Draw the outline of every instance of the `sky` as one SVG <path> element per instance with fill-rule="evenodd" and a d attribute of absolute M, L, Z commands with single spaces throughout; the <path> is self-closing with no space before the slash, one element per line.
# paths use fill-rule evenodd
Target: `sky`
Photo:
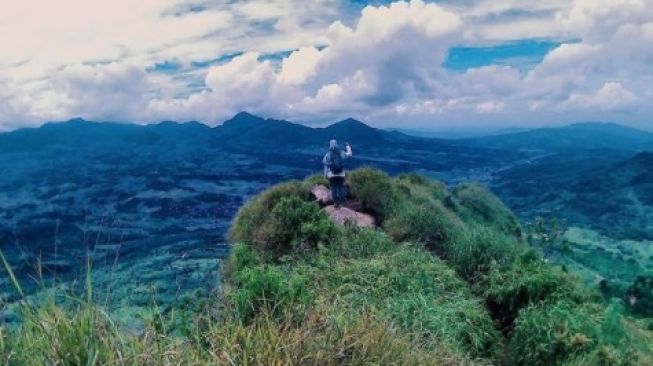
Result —
<path fill-rule="evenodd" d="M 20 0 L 0 0 L 0 130 L 4 131 L 77 117 L 91 120 L 154 123 L 164 120 L 197 121 L 216 126 L 240 111 L 317 126 L 352 116 L 376 127 L 471 130 L 562 125 L 577 121 L 612 121 L 653 130 L 653 0 L 447 0 L 440 1 L 282 0 L 271 1 L 181 0 Z"/>

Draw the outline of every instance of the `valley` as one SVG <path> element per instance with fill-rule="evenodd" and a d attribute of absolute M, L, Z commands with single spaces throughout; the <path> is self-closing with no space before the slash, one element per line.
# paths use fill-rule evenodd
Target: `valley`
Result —
<path fill-rule="evenodd" d="M 564 251 L 560 245 L 550 256 L 551 260 L 576 268 L 592 284 L 603 278 L 625 283 L 652 270 L 649 251 L 653 228 L 648 226 L 653 216 L 651 164 L 650 156 L 638 150 L 653 145 L 653 134 L 637 133 L 619 126 L 585 125 L 585 133 L 574 127 L 568 135 L 598 133 L 597 142 L 585 149 L 578 141 L 560 145 L 566 129 L 556 130 L 554 139 L 538 138 L 538 130 L 485 138 L 454 140 L 421 138 L 375 129 L 350 118 L 326 128 L 310 128 L 284 121 L 269 120 L 243 113 L 213 129 L 195 122 L 185 123 L 166 122 L 148 126 L 125 125 L 74 120 L 0 135 L 0 247 L 29 293 L 36 293 L 44 286 L 75 287 L 86 271 L 86 257 L 91 259 L 94 284 L 111 305 L 128 313 L 148 303 L 155 289 L 157 301 L 169 305 L 199 288 L 209 290 L 219 272 L 218 260 L 230 250 L 225 237 L 233 216 L 249 197 L 282 180 L 299 179 L 322 171 L 321 160 L 329 138 L 352 142 L 355 157 L 348 163 L 351 168 L 368 165 L 395 175 L 411 171 L 442 180 L 451 185 L 470 180 L 486 183 L 517 213 L 527 228 L 537 217 L 557 221 L 567 243 Z M 5 276 L 0 279 L 1 297 L 10 302 L 18 298 Z M 540 142 L 527 150 L 521 139 Z M 615 260 L 620 263 L 621 272 L 609 269 Z M 623 140 L 626 135 L 637 143 Z M 554 132 L 540 131 L 547 137 Z M 631 266 L 633 257 L 638 266 Z"/>

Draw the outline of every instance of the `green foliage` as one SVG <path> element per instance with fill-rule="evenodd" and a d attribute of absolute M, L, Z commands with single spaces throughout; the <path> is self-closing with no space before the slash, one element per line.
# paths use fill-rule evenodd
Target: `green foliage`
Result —
<path fill-rule="evenodd" d="M 413 241 L 423 243 L 437 251 L 441 252 L 446 245 L 462 235 L 465 229 L 463 222 L 438 201 L 431 200 L 420 204 L 416 204 L 411 202 L 405 202 L 399 206 L 393 214 L 384 225 L 384 228 L 393 239 L 397 241 Z"/>
<path fill-rule="evenodd" d="M 397 249 L 398 245 L 389 238 L 383 231 L 368 229 L 348 228 L 343 236 L 340 237 L 339 240 L 332 242 L 328 249 L 332 257 L 356 259 L 368 258 L 385 253 L 389 253 Z"/>
<path fill-rule="evenodd" d="M 446 203 L 456 211 L 463 220 L 492 227 L 504 233 L 520 237 L 522 232 L 521 228 L 516 217 L 503 203 L 503 202 L 485 187 L 476 183 L 463 183 L 454 188 Z"/>
<path fill-rule="evenodd" d="M 479 277 L 485 274 L 492 268 L 504 268 L 512 263 L 517 257 L 520 252 L 524 250 L 524 245 L 518 241 L 513 237 L 496 230 L 483 226 L 470 226 L 459 238 L 452 242 L 449 242 L 446 248 L 446 255 L 448 260 L 451 264 L 461 276 L 469 281 L 475 282 L 479 280 Z"/>
<path fill-rule="evenodd" d="M 286 197 L 275 197 L 274 203 L 271 207 L 265 199 L 265 204 L 256 199 L 247 205 L 237 217 L 232 232 L 232 239 L 239 239 L 242 243 L 253 245 L 264 258 L 276 260 L 285 255 L 314 248 L 320 243 L 325 243 L 337 236 L 337 231 L 334 225 L 316 203 L 308 202 L 293 194 Z M 248 232 L 244 232 L 245 228 L 249 228 L 253 221 L 246 215 L 250 213 L 262 217 L 254 221 L 258 224 Z M 257 210 L 266 210 L 265 214 Z"/>
<path fill-rule="evenodd" d="M 596 304 L 581 304 L 565 301 L 552 303 L 543 303 L 531 305 L 520 314 L 513 329 L 509 345 L 512 362 L 517 365 L 554 365 L 567 361 L 569 365 L 629 365 L 635 362 L 626 333 L 620 322 L 619 309 L 613 305 L 607 308 Z"/>
<path fill-rule="evenodd" d="M 233 271 L 238 272 L 248 267 L 252 267 L 260 264 L 260 259 L 256 253 L 248 246 L 241 243 L 237 243 L 232 246 L 230 255 L 229 260 L 230 269 Z"/>
<path fill-rule="evenodd" d="M 405 174 L 400 176 L 396 179 L 395 183 L 399 191 L 404 193 L 406 197 L 414 201 L 427 201 L 433 199 L 441 201 L 447 196 L 446 185 L 442 182 L 430 179 L 420 175 L 414 174 Z"/>
<path fill-rule="evenodd" d="M 241 321 L 249 321 L 257 314 L 264 311 L 270 315 L 278 316 L 286 311 L 286 307 L 297 304 L 304 304 L 308 302 L 309 296 L 306 287 L 306 279 L 297 273 L 288 277 L 278 268 L 265 265 L 244 268 L 237 272 L 235 279 L 238 288 L 232 292 L 228 293 L 229 300 L 233 303 L 236 315 Z"/>
<path fill-rule="evenodd" d="M 310 187 L 312 187 L 316 185 L 322 185 L 328 187 L 329 187 L 329 180 L 322 174 L 315 174 L 309 176 L 305 178 L 304 182 Z"/>
<path fill-rule="evenodd" d="M 466 284 L 442 261 L 435 259 L 426 251 L 409 245 L 391 250 L 388 254 L 346 261 L 340 260 L 331 261 L 318 270 L 306 267 L 300 267 L 300 271 L 310 272 L 315 287 L 320 287 L 317 293 L 326 301 L 356 311 L 362 307 L 371 306 L 379 311 L 382 316 L 406 331 L 419 334 L 432 342 L 447 344 L 458 352 L 470 353 L 476 357 L 491 357 L 495 353 L 500 337 L 482 303 L 471 294 Z"/>
<path fill-rule="evenodd" d="M 559 299 L 565 299 L 572 302 L 581 303 L 588 300 L 588 295 L 570 275 L 552 267 L 542 261 L 530 257 L 512 263 L 509 267 L 504 269 L 498 266 L 492 268 L 489 273 L 475 286 L 486 300 L 488 306 L 495 317 L 504 326 L 510 326 L 518 316 L 520 310 L 532 304 L 544 301 L 555 301 Z"/>
<path fill-rule="evenodd" d="M 627 290 L 628 297 L 632 296 L 634 298 L 634 302 L 630 306 L 630 310 L 634 313 L 642 316 L 653 317 L 653 276 L 639 276 L 634 282 L 632 286 Z M 629 303 L 630 299 L 628 299 Z"/>
<path fill-rule="evenodd" d="M 455 353 L 443 344 L 426 345 L 418 336 L 403 332 L 376 315 L 374 309 L 366 309 L 356 312 L 329 305 L 323 305 L 311 310 L 302 321 L 287 320 L 279 321 L 265 314 L 259 315 L 253 322 L 246 324 L 229 322 L 215 325 L 205 335 L 206 341 L 213 350 L 210 364 L 253 365 L 420 365 L 436 364 L 444 366 L 477 365 L 474 361 Z"/>
<path fill-rule="evenodd" d="M 387 217 L 394 207 L 396 202 L 396 198 L 391 179 L 383 172 L 372 168 L 364 167 L 353 171 L 348 174 L 347 179 L 351 193 L 360 203 L 365 211 L 374 215 L 378 222 L 382 222 Z"/>
<path fill-rule="evenodd" d="M 301 182 L 294 181 L 281 184 L 268 189 L 252 199 L 238 211 L 231 227 L 229 234 L 231 242 L 236 243 L 244 243 L 262 247 L 266 245 L 269 234 L 270 227 L 269 220 L 270 213 L 282 198 L 289 198 L 308 199 L 310 192 L 308 186 Z"/>

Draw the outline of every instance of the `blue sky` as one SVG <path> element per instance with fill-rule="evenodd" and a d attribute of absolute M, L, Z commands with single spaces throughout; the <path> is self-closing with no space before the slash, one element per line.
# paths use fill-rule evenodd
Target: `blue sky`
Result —
<path fill-rule="evenodd" d="M 477 68 L 492 65 L 500 65 L 513 67 L 520 70 L 526 71 L 539 64 L 548 53 L 562 44 L 564 42 L 552 40 L 530 39 L 522 39 L 524 40 L 509 41 L 483 46 L 479 45 L 469 46 L 455 46 L 450 49 L 448 56 L 443 65 L 447 69 L 457 71 L 464 71 L 471 68 Z"/>
<path fill-rule="evenodd" d="M 217 0 L 119 0 L 103 3 L 74 0 L 47 2 L 29 0 L 4 4 L 0 19 L 0 131 L 73 117 L 153 123 L 162 120 L 198 120 L 211 125 L 219 124 L 240 110 L 310 124 L 321 124 L 351 116 L 377 126 L 429 129 L 462 129 L 548 126 L 588 120 L 608 120 L 651 129 L 653 109 L 649 102 L 653 96 L 653 50 L 642 45 L 653 44 L 653 3 L 645 0 L 553 0 L 530 2 L 515 0 L 412 1 L 276 0 L 221 1 Z"/>

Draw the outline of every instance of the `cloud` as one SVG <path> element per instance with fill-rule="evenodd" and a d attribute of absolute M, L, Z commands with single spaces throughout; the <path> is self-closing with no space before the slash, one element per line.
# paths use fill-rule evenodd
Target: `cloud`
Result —
<path fill-rule="evenodd" d="M 569 96 L 568 103 L 564 106 L 569 107 L 596 108 L 604 110 L 612 110 L 631 107 L 635 104 L 637 97 L 630 91 L 624 87 L 618 82 L 606 82 L 603 86 L 594 93 L 584 94 L 573 93 Z"/>
<path fill-rule="evenodd" d="M 257 54 L 248 54 L 234 59 L 225 65 L 216 66 L 210 69 L 206 79 L 211 91 L 202 93 L 203 106 L 213 108 L 217 105 L 227 115 L 247 106 L 252 110 L 279 116 L 297 117 L 308 116 L 314 119 L 324 119 L 350 111 L 366 112 L 371 108 L 383 108 L 408 97 L 432 93 L 438 86 L 440 77 L 446 77 L 442 64 L 449 48 L 459 38 L 461 23 L 459 17 L 437 5 L 413 1 L 394 3 L 386 7 L 366 7 L 354 26 L 349 27 L 340 22 L 332 23 L 325 35 L 326 47 L 319 49 L 312 47 L 300 48 L 283 59 L 279 67 L 266 60 L 259 60 Z M 197 100 L 197 95 L 188 96 L 187 101 Z M 186 103 L 172 100 L 171 104 Z M 167 101 L 156 101 L 164 106 Z M 243 103 L 234 103 L 233 99 L 237 99 Z M 195 108 L 202 108 L 198 103 Z"/>
<path fill-rule="evenodd" d="M 578 119 L 605 118 L 645 126 L 653 116 L 653 108 L 645 102 L 653 97 L 653 48 L 645 46 L 653 43 L 653 3 L 645 0 L 555 0 L 544 2 L 526 2 L 518 0 L 476 0 L 429 3 L 417 0 L 360 8 L 334 0 L 308 2 L 297 0 L 200 2 L 181 0 L 116 1 L 101 5 L 79 0 L 65 0 L 52 4 L 29 0 L 4 6 L 0 18 L 0 129 L 8 129 L 76 116 L 88 118 L 154 122 L 165 119 L 198 120 L 214 125 L 242 110 L 274 117 L 317 123 L 354 115 L 380 126 L 401 125 L 426 128 L 478 123 L 498 125 L 562 123 Z M 552 41 L 545 55 L 525 65 L 468 63 L 467 68 L 453 70 L 445 66 L 451 47 L 490 49 L 495 45 L 510 44 L 518 48 L 525 37 Z"/>

